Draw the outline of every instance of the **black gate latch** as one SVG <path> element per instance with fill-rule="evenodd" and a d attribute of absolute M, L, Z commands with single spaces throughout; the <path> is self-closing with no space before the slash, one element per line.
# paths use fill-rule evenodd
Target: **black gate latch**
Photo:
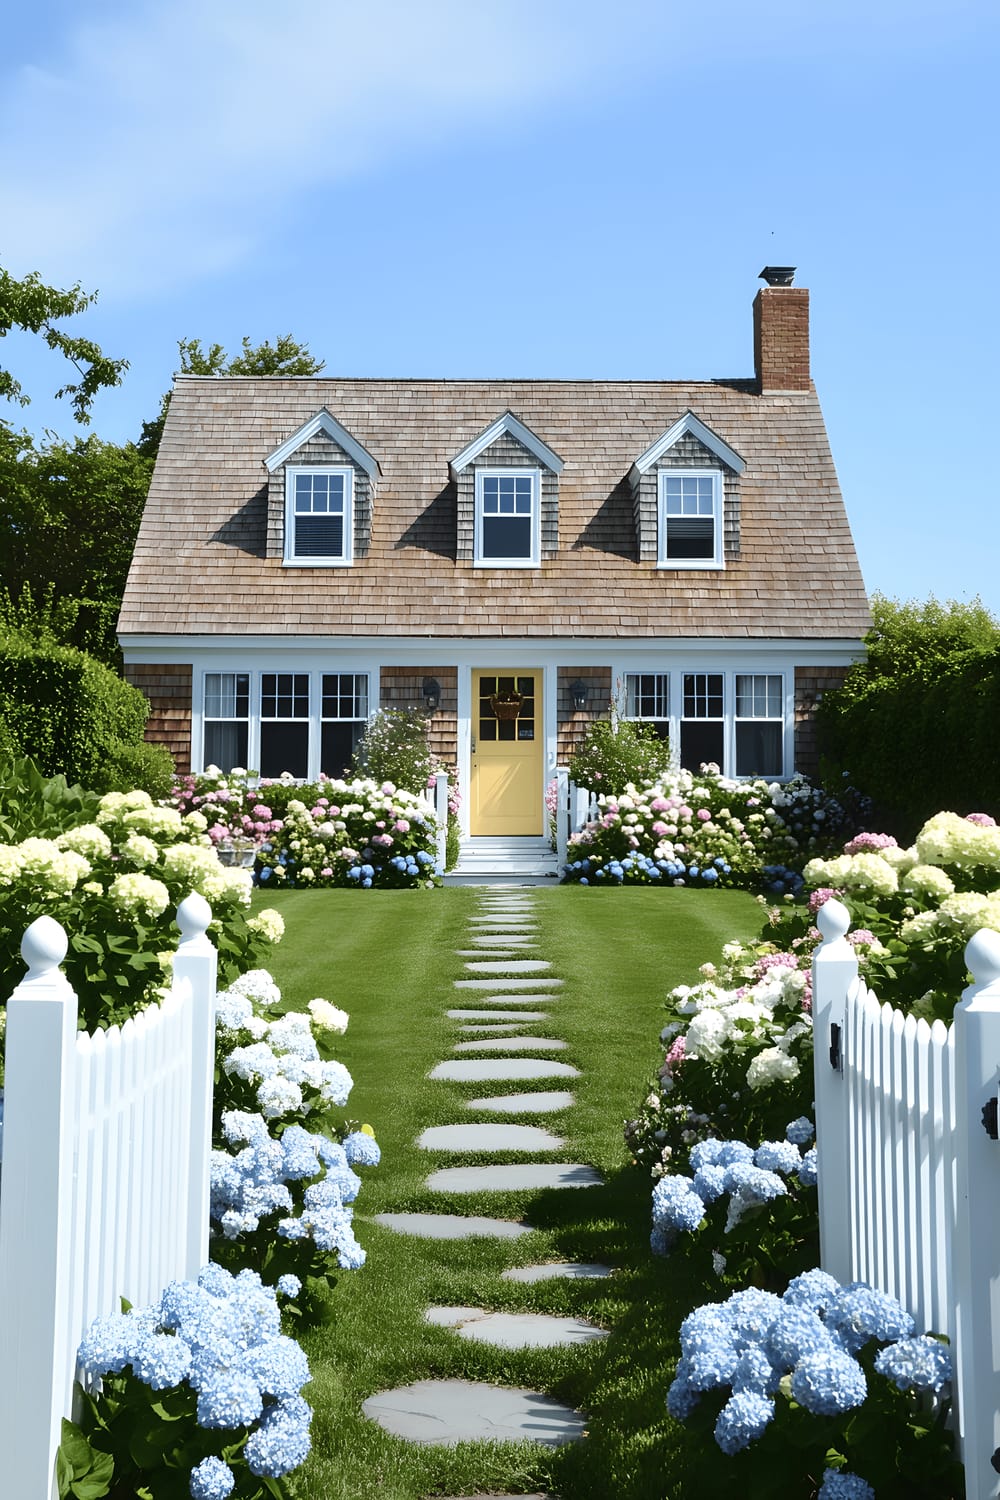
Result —
<path fill-rule="evenodd" d="M 982 1109 L 982 1122 L 987 1135 L 993 1140 L 997 1140 L 1000 1135 L 1000 1128 L 998 1128 L 998 1099 L 996 1094 L 985 1103 Z"/>
<path fill-rule="evenodd" d="M 841 1025 L 832 1022 L 830 1029 L 830 1044 L 829 1055 L 831 1067 L 840 1072 L 842 1063 L 841 1054 Z"/>

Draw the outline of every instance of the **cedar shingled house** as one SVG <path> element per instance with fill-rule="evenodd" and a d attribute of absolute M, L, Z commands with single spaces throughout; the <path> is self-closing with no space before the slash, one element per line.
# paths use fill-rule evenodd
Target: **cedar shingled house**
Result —
<path fill-rule="evenodd" d="M 622 714 L 656 722 L 689 768 L 713 760 L 729 775 L 778 778 L 814 768 L 813 707 L 859 655 L 869 622 L 864 588 L 809 367 L 808 295 L 783 268 L 768 268 L 754 304 L 755 378 L 693 382 L 177 377 L 118 625 L 128 676 L 152 701 L 148 736 L 171 747 L 180 768 L 250 766 L 266 776 L 341 774 L 369 714 L 378 706 L 417 706 L 427 713 L 434 749 L 457 768 L 468 834 L 538 835 L 544 830 L 544 787 L 595 717 L 607 715 L 613 696 Z"/>

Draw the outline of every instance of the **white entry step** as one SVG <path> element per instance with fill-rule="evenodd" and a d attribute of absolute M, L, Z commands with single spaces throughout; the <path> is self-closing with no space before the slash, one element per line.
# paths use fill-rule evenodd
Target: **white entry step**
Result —
<path fill-rule="evenodd" d="M 558 879 L 557 857 L 545 837 L 490 837 L 469 837 L 462 842 L 458 865 L 443 878 L 446 885 L 527 885 L 547 883 Z"/>

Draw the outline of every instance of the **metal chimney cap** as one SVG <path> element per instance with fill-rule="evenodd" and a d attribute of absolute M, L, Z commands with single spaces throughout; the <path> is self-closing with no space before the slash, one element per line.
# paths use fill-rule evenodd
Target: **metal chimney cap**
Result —
<path fill-rule="evenodd" d="M 765 280 L 770 287 L 787 287 L 792 285 L 796 267 L 792 266 L 765 266 L 759 274 L 759 278 Z"/>

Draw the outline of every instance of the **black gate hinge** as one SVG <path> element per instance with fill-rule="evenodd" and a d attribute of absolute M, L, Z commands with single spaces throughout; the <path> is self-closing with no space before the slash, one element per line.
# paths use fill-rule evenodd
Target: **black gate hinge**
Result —
<path fill-rule="evenodd" d="M 995 1095 L 984 1104 L 982 1111 L 982 1124 L 988 1136 L 993 1140 L 1000 1138 L 1000 1122 L 998 1122 L 998 1099 Z"/>
<path fill-rule="evenodd" d="M 842 1067 L 841 1040 L 841 1025 L 832 1022 L 830 1029 L 830 1042 L 829 1055 L 831 1067 L 836 1071 L 841 1071 Z"/>

